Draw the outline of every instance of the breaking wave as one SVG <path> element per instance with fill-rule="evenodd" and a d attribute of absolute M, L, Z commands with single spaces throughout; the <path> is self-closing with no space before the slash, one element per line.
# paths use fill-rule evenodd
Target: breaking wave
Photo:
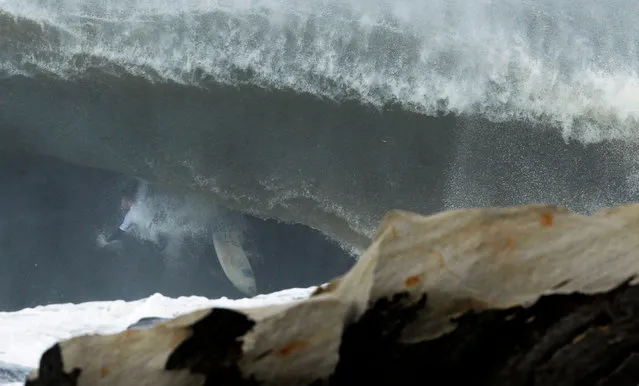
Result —
<path fill-rule="evenodd" d="M 364 246 L 384 211 L 397 207 L 424 212 L 462 205 L 470 206 L 540 200 L 562 203 L 585 210 L 632 198 L 635 175 L 634 145 L 639 120 L 639 27 L 634 19 L 639 12 L 639 3 L 627 1 L 508 0 L 498 2 L 449 0 L 358 0 L 353 2 L 292 0 L 219 1 L 81 0 L 0 0 L 0 150 L 46 153 L 85 164 L 134 174 L 160 182 L 208 192 L 225 205 L 254 214 L 308 224 L 349 245 Z"/>
<path fill-rule="evenodd" d="M 0 65 L 5 74 L 49 74 L 66 79 L 83 78 L 92 71 L 139 76 L 154 82 L 174 81 L 181 84 L 205 87 L 209 82 L 256 85 L 276 89 L 288 89 L 338 100 L 353 99 L 379 106 L 395 102 L 407 109 L 431 115 L 438 113 L 479 114 L 495 120 L 529 119 L 559 124 L 567 135 L 590 141 L 634 136 L 639 106 L 639 78 L 636 74 L 639 30 L 634 20 L 639 4 L 629 1 L 582 1 L 578 6 L 572 1 L 410 1 L 359 0 L 354 2 L 269 0 L 257 1 L 91 1 L 69 0 L 50 2 L 34 0 L 1 0 L 2 56 Z"/>

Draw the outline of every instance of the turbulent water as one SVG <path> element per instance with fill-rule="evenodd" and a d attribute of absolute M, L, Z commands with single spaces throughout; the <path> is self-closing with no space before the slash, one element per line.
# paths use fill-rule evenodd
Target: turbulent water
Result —
<path fill-rule="evenodd" d="M 386 210 L 399 208 L 429 213 L 447 208 L 546 201 L 585 211 L 634 198 L 636 189 L 635 140 L 639 133 L 639 27 L 635 21 L 639 3 L 630 1 L 506 0 L 393 0 L 317 1 L 301 0 L 226 1 L 72 0 L 0 0 L 0 150 L 49 154 L 75 162 L 137 175 L 162 184 L 203 191 L 218 202 L 245 212 L 307 224 L 352 247 L 363 248 Z"/>

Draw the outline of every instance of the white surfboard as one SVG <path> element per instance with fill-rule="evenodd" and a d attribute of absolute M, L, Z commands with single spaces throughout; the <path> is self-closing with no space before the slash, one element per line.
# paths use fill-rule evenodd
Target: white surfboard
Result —
<path fill-rule="evenodd" d="M 213 239 L 215 250 L 223 270 L 234 286 L 247 295 L 252 296 L 256 294 L 256 283 L 250 262 L 241 244 L 239 235 L 234 232 L 225 232 L 221 233 L 213 232 Z"/>

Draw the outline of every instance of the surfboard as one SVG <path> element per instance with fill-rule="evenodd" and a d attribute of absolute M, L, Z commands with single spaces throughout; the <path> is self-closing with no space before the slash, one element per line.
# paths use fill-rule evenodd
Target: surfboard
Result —
<path fill-rule="evenodd" d="M 246 253 L 241 244 L 239 234 L 228 232 L 221 233 L 213 232 L 213 237 L 214 247 L 219 261 L 225 274 L 235 287 L 247 295 L 252 296 L 256 294 L 256 283 L 251 265 Z"/>

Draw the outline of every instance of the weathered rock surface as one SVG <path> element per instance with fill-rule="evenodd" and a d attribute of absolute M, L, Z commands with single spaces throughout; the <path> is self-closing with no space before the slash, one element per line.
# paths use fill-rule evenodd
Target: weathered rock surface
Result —
<path fill-rule="evenodd" d="M 639 203 L 602 211 L 592 216 L 582 216 L 554 206 L 532 205 L 522 207 L 457 210 L 426 217 L 402 211 L 391 212 L 385 218 L 371 246 L 351 270 L 307 299 L 283 305 L 242 309 L 204 309 L 144 330 L 129 330 L 117 335 L 89 335 L 61 341 L 43 354 L 39 369 L 30 375 L 27 385 L 299 385 L 318 384 L 347 385 L 372 383 L 388 385 L 457 384 L 492 385 L 637 385 L 639 378 L 639 289 L 636 285 L 639 270 Z"/>

